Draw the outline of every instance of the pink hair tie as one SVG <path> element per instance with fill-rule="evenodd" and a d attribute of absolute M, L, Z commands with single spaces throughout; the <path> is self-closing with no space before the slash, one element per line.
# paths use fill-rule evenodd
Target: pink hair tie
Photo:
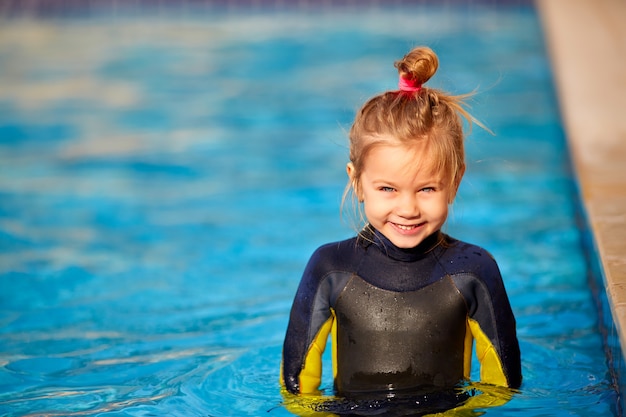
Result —
<path fill-rule="evenodd" d="M 421 84 L 415 82 L 415 80 L 410 80 L 400 76 L 399 78 L 399 82 L 398 84 L 399 90 L 409 92 L 417 92 L 421 90 L 422 86 Z"/>

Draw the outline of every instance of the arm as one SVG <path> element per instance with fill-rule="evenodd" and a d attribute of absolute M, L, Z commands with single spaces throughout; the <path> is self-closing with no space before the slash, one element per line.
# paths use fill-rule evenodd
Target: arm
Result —
<path fill-rule="evenodd" d="M 311 258 L 305 270 L 293 302 L 288 326 L 283 347 L 282 370 L 282 382 L 287 390 L 292 393 L 311 393 L 317 390 L 321 382 L 322 366 L 322 357 L 333 320 L 329 304 L 328 289 L 329 282 L 322 270 L 319 249 Z"/>
<path fill-rule="evenodd" d="M 469 314 L 469 326 L 476 343 L 476 353 L 481 365 L 481 382 L 513 388 L 519 388 L 522 382 L 520 350 L 516 334 L 516 323 L 497 264 L 489 254 L 482 252 L 479 267 L 470 273 L 464 273 L 453 276 L 454 281 L 467 302 Z"/>

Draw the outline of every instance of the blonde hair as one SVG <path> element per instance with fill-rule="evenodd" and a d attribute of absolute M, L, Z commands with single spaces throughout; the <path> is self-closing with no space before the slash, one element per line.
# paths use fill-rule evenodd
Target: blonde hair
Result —
<path fill-rule="evenodd" d="M 473 119 L 465 109 L 464 101 L 470 94 L 452 96 L 442 91 L 422 86 L 437 72 L 439 62 L 437 56 L 429 47 L 415 47 L 400 60 L 395 63 L 399 76 L 419 87 L 413 91 L 400 90 L 384 92 L 368 100 L 357 113 L 349 134 L 350 146 L 350 160 L 353 166 L 352 177 L 346 188 L 344 203 L 349 193 L 358 194 L 360 179 L 366 157 L 373 148 L 380 145 L 401 145 L 408 146 L 419 143 L 428 151 L 434 164 L 432 168 L 446 179 L 446 184 L 454 190 L 458 187 L 465 170 L 464 136 L 462 122 L 462 117 L 471 124 Z"/>

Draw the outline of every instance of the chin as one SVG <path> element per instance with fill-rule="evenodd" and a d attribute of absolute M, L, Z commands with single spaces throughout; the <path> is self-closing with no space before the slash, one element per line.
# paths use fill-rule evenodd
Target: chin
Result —
<path fill-rule="evenodd" d="M 412 234 L 409 233 L 405 234 L 400 233 L 396 230 L 392 228 L 384 235 L 397 247 L 403 249 L 410 249 L 415 247 L 422 243 L 429 234 L 422 230 L 416 233 Z"/>
<path fill-rule="evenodd" d="M 413 248 L 417 246 L 424 241 L 424 237 L 414 238 L 408 238 L 403 236 L 399 237 L 396 236 L 395 238 L 389 240 L 397 247 L 403 249 L 409 249 Z"/>
<path fill-rule="evenodd" d="M 421 239 L 420 241 L 414 242 L 413 243 L 399 242 L 395 243 L 392 241 L 398 248 L 403 249 L 411 249 L 418 246 L 422 241 Z"/>

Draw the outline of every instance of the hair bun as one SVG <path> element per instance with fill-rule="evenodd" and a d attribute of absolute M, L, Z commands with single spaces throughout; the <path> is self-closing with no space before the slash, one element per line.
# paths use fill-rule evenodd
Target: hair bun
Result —
<path fill-rule="evenodd" d="M 395 62 L 394 66 L 398 69 L 399 76 L 408 80 L 411 80 L 420 85 L 425 83 L 434 75 L 438 68 L 438 60 L 437 56 L 432 49 L 424 46 L 420 46 L 413 49 L 400 60 Z"/>

